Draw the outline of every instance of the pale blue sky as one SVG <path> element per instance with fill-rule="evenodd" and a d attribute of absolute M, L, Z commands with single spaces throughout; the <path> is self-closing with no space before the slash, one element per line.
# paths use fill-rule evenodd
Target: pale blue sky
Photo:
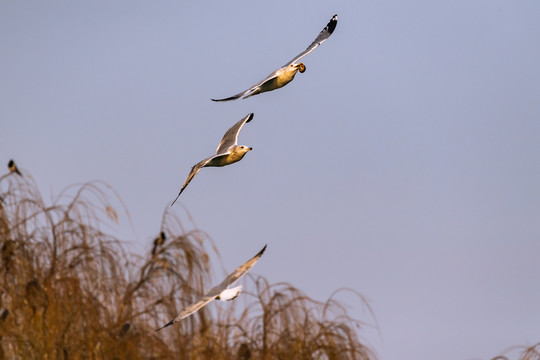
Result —
<path fill-rule="evenodd" d="M 192 165 L 213 153 L 226 129 L 252 111 L 255 119 L 243 128 L 238 142 L 254 148 L 242 161 L 229 167 L 202 169 L 173 208 L 191 228 L 184 206 L 198 226 L 213 238 L 229 271 L 268 244 L 268 251 L 253 271 L 274 282 L 287 281 L 319 300 L 324 300 L 337 288 L 350 286 L 368 298 L 380 325 L 380 333 L 369 327 L 359 332 L 383 359 L 488 359 L 511 345 L 540 342 L 540 66 L 540 3 L 536 1 L 291 1 L 245 2 L 120 1 L 72 2 L 0 1 L 0 161 L 16 160 L 21 168 L 34 176 L 46 198 L 72 184 L 99 178 L 115 188 L 130 211 L 131 223 L 124 217 L 114 231 L 138 251 L 149 250 L 165 209 L 177 194 Z M 250 87 L 305 48 L 336 12 L 340 19 L 332 38 L 302 60 L 308 69 L 284 89 L 229 103 L 213 103 L 210 98 L 226 97 Z M 373 324 L 373 320 L 352 297 L 343 297 L 352 315 Z M 221 276 L 221 265 L 216 264 L 215 273 Z"/>

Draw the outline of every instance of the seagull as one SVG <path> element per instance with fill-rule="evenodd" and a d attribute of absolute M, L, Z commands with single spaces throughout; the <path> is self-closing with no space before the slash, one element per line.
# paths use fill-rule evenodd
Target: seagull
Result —
<path fill-rule="evenodd" d="M 242 288 L 242 285 L 229 289 L 229 287 L 235 283 L 252 268 L 262 255 L 267 247 L 266 244 L 255 256 L 239 267 L 224 279 L 221 283 L 210 290 L 196 302 L 190 305 L 183 310 L 181 312 L 178 316 L 162 327 L 157 329 L 156 332 L 177 322 L 191 315 L 215 299 L 223 301 L 229 301 L 235 299 L 239 294 Z"/>
<path fill-rule="evenodd" d="M 241 97 L 245 99 L 251 96 L 261 93 L 274 90 L 282 87 L 292 81 L 298 70 L 301 74 L 307 69 L 303 63 L 297 63 L 299 60 L 314 50 L 330 37 L 337 25 L 338 17 L 336 13 L 331 19 L 324 29 L 319 34 L 313 42 L 303 51 L 282 67 L 272 73 L 263 80 L 246 90 L 230 97 L 221 99 L 211 99 L 214 101 L 228 101 L 237 99 Z"/>
<path fill-rule="evenodd" d="M 194 165 L 191 170 L 176 199 L 172 202 L 171 207 L 175 203 L 181 194 L 192 179 L 203 167 L 222 167 L 240 161 L 248 151 L 252 150 L 252 147 L 249 147 L 241 145 L 237 145 L 238 134 L 245 123 L 250 122 L 255 114 L 250 113 L 235 124 L 225 133 L 216 151 L 216 155 L 207 158 Z"/>
<path fill-rule="evenodd" d="M 10 172 L 15 173 L 22 177 L 22 174 L 18 169 L 14 161 L 11 159 L 8 163 L 8 170 L 9 168 Z"/>

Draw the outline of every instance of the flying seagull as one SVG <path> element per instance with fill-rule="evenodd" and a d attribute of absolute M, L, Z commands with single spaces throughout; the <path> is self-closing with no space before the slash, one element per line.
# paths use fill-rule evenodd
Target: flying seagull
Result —
<path fill-rule="evenodd" d="M 240 161 L 248 151 L 252 150 L 252 147 L 248 147 L 243 145 L 237 145 L 238 134 L 245 123 L 250 122 L 255 114 L 250 113 L 235 124 L 225 133 L 216 151 L 216 154 L 201 161 L 193 166 L 176 199 L 172 202 L 171 207 L 175 203 L 181 194 L 192 179 L 203 167 L 222 167 Z"/>
<path fill-rule="evenodd" d="M 10 172 L 15 173 L 22 177 L 22 174 L 17 167 L 14 161 L 14 160 L 10 159 L 8 163 L 8 170 L 9 168 Z"/>
<path fill-rule="evenodd" d="M 177 322 L 191 315 L 215 299 L 223 301 L 229 301 L 235 299 L 239 294 L 242 288 L 242 285 L 229 289 L 229 287 L 235 283 L 252 268 L 262 255 L 267 247 L 266 244 L 255 256 L 239 267 L 229 275 L 221 283 L 210 290 L 196 302 L 182 310 L 178 316 L 162 327 L 156 330 L 156 332 Z"/>
<path fill-rule="evenodd" d="M 292 81 L 298 70 L 302 73 L 307 69 L 303 63 L 297 63 L 299 60 L 311 52 L 328 39 L 335 29 L 337 24 L 338 18 L 336 13 L 331 19 L 324 29 L 319 34 L 313 42 L 303 51 L 282 67 L 272 73 L 263 80 L 246 90 L 231 97 L 220 99 L 211 99 L 214 101 L 228 101 L 237 99 L 241 97 L 244 99 L 257 94 L 277 89 L 282 87 Z"/>

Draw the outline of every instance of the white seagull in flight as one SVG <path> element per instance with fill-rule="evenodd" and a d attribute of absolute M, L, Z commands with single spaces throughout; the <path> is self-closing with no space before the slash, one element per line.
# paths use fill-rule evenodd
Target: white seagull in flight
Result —
<path fill-rule="evenodd" d="M 338 17 L 336 13 L 331 19 L 324 29 L 319 34 L 313 42 L 303 51 L 286 64 L 279 69 L 275 71 L 263 80 L 246 90 L 230 97 L 221 99 L 211 99 L 214 101 L 228 101 L 237 99 L 241 97 L 244 99 L 257 94 L 277 89 L 282 87 L 292 81 L 297 71 L 304 72 L 306 68 L 303 63 L 296 63 L 302 58 L 314 50 L 330 37 L 337 25 Z"/>
<path fill-rule="evenodd" d="M 193 166 L 178 195 L 171 205 L 172 207 L 186 187 L 195 175 L 204 167 L 222 167 L 240 161 L 248 151 L 252 150 L 252 147 L 248 147 L 243 145 L 237 145 L 238 134 L 245 123 L 250 122 L 255 114 L 250 113 L 235 124 L 225 133 L 216 151 L 216 154 L 201 161 Z"/>
<path fill-rule="evenodd" d="M 255 256 L 239 267 L 224 279 L 221 283 L 210 290 L 196 302 L 190 305 L 180 312 L 178 316 L 160 328 L 156 330 L 156 332 L 177 322 L 191 315 L 215 299 L 223 301 L 227 301 L 235 299 L 239 294 L 242 288 L 242 285 L 229 289 L 229 287 L 235 283 L 253 267 L 263 254 L 267 246 L 265 245 Z"/>

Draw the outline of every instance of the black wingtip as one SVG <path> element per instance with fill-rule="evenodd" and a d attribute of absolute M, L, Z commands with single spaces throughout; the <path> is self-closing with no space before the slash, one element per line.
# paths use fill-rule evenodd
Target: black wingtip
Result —
<path fill-rule="evenodd" d="M 171 204 L 171 208 L 173 206 L 178 199 L 181 194 L 183 190 L 183 188 L 175 199 Z"/>
<path fill-rule="evenodd" d="M 259 252 L 256 256 L 258 257 L 262 256 L 262 255 L 265 251 L 267 247 L 267 244 L 265 244 L 265 245 Z"/>
<path fill-rule="evenodd" d="M 170 322 L 163 326 L 155 330 L 155 332 L 157 332 L 163 329 L 164 328 L 174 324 L 175 322 L 174 318 L 173 320 L 170 321 Z"/>
<path fill-rule="evenodd" d="M 247 118 L 246 123 L 251 121 L 253 119 L 254 115 L 254 113 L 250 113 L 249 115 L 248 113 L 248 120 Z"/>
<path fill-rule="evenodd" d="M 14 162 L 11 158 L 8 163 L 8 167 L 10 168 L 13 167 L 14 163 Z"/>
<path fill-rule="evenodd" d="M 337 26 L 338 16 L 336 13 L 331 19 L 328 24 L 327 23 L 326 29 L 331 35 Z"/>
<path fill-rule="evenodd" d="M 234 100 L 238 98 L 240 96 L 234 96 L 232 97 L 220 99 L 211 99 L 212 101 L 217 102 L 222 102 Z"/>

